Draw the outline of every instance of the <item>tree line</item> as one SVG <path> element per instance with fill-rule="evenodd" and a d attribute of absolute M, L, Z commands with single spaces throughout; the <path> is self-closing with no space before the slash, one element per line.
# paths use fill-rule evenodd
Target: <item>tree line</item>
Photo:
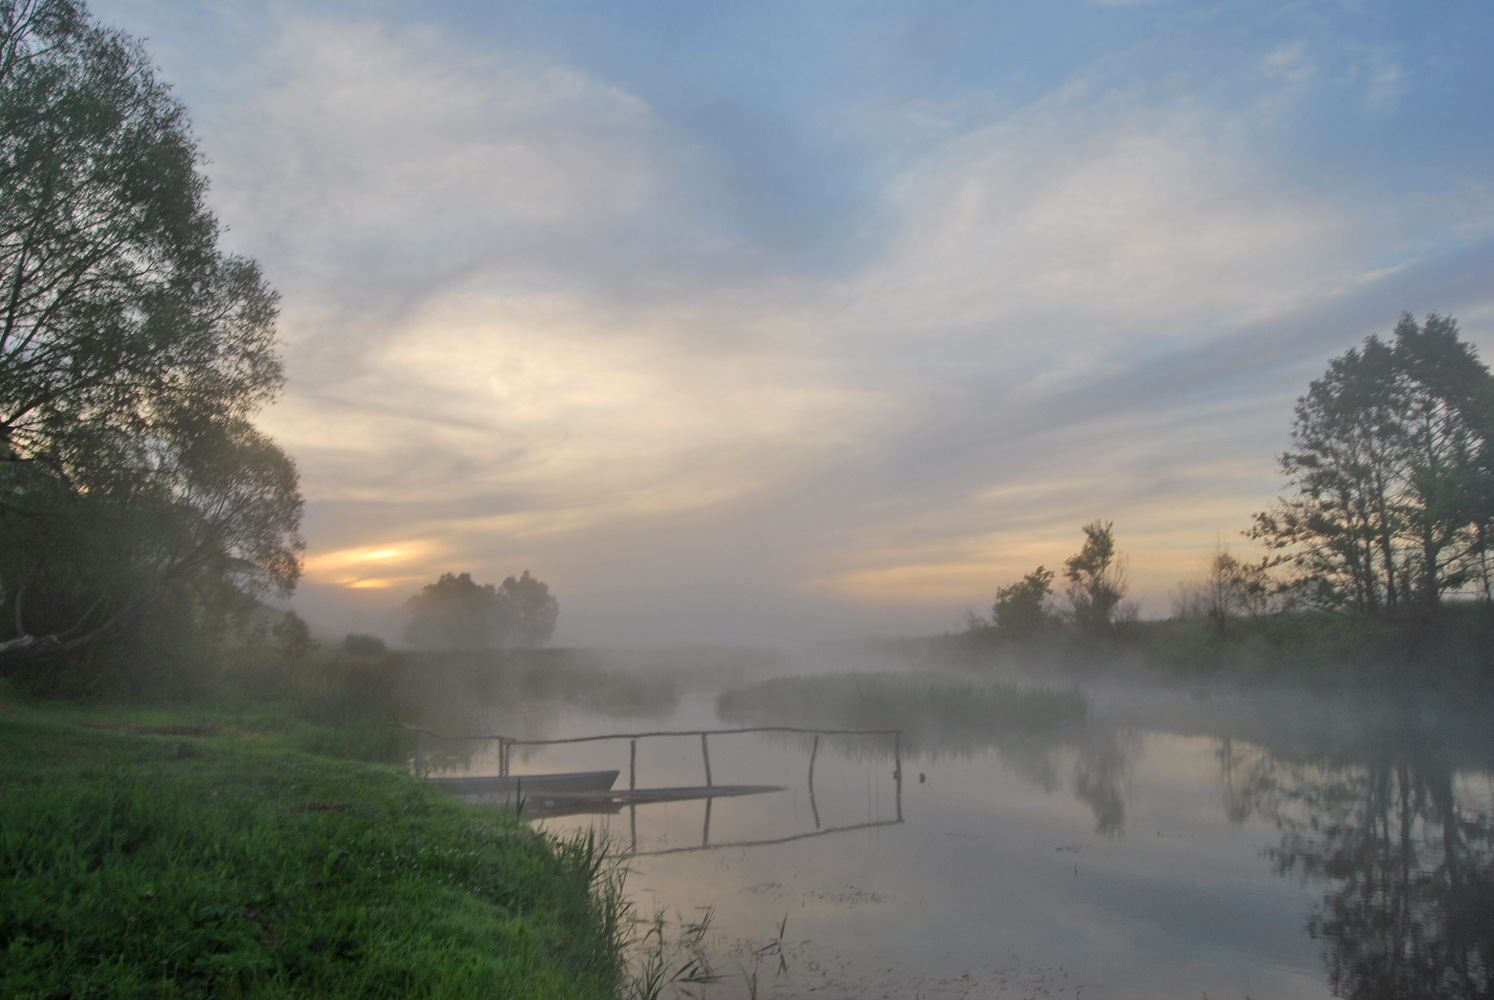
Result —
<path fill-rule="evenodd" d="M 1494 540 L 1494 378 L 1472 345 L 1462 339 L 1455 317 L 1433 313 L 1421 321 L 1404 313 L 1387 341 L 1375 335 L 1333 360 L 1296 403 L 1289 448 L 1278 460 L 1290 492 L 1254 517 L 1245 535 L 1265 550 L 1259 560 L 1241 559 L 1222 546 L 1209 560 L 1204 577 L 1181 584 L 1174 601 L 1174 616 L 1211 619 L 1221 632 L 1228 620 L 1312 610 L 1421 629 L 1436 623 L 1449 598 L 1476 599 L 1493 608 L 1490 550 Z M 1057 573 L 1041 566 L 1018 581 L 998 589 L 990 620 L 972 618 L 972 626 L 1026 639 L 1065 622 L 1088 634 L 1106 634 L 1136 613 L 1126 601 L 1125 560 L 1116 553 L 1112 522 L 1086 524 L 1084 548 L 1064 564 L 1066 591 L 1062 602 L 1052 591 Z"/>

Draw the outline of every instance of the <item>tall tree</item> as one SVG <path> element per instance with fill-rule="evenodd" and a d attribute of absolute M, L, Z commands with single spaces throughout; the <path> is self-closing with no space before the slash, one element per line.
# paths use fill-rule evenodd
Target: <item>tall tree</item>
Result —
<path fill-rule="evenodd" d="M 1292 432 L 1293 449 L 1282 455 L 1281 466 L 1296 494 L 1257 516 L 1251 533 L 1297 570 L 1294 586 L 1310 603 L 1379 617 L 1404 609 L 1435 610 L 1443 593 L 1484 575 L 1492 506 L 1491 419 L 1494 381 L 1472 347 L 1459 339 L 1455 318 L 1430 314 L 1423 325 L 1406 313 L 1397 325 L 1393 344 L 1373 336 L 1335 360 L 1297 403 Z"/>
<path fill-rule="evenodd" d="M 276 297 L 253 262 L 218 251 L 219 224 L 206 205 L 201 160 L 184 109 L 155 76 L 147 52 L 127 35 L 97 24 L 78 0 L 0 0 L 0 531 L 0 588 L 14 608 L 15 635 L 0 646 L 0 663 L 69 651 L 131 619 L 146 600 L 189 580 L 192 585 L 176 598 L 189 601 L 223 583 L 238 592 L 293 587 L 298 571 L 300 501 L 294 464 L 250 423 L 253 414 L 279 391 L 284 377 L 275 347 Z"/>
<path fill-rule="evenodd" d="M 1084 526 L 1085 542 L 1080 551 L 1065 562 L 1065 577 L 1069 582 L 1067 593 L 1074 622 L 1083 630 L 1099 633 L 1107 632 L 1118 617 L 1134 616 L 1136 609 L 1123 603 L 1128 586 L 1125 569 L 1125 558 L 1116 550 L 1113 523 L 1096 520 Z"/>

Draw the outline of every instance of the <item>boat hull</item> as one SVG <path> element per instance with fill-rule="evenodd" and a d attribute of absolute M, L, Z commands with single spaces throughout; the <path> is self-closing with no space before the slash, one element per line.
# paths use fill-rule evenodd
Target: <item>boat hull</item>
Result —
<path fill-rule="evenodd" d="M 525 796 L 572 793 L 604 793 L 612 789 L 620 773 L 616 770 L 603 771 L 499 776 L 432 777 L 425 780 L 458 795 L 499 795 L 520 794 Z"/>

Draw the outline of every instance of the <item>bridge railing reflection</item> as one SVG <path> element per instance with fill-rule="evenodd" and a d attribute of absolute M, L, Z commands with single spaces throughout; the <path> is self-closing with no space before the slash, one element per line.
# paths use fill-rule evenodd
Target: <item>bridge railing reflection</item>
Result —
<path fill-rule="evenodd" d="M 492 740 L 498 742 L 500 776 L 509 777 L 512 747 L 520 746 L 538 747 L 629 740 L 629 789 L 570 796 L 545 811 L 529 810 L 531 816 L 615 811 L 622 805 L 628 805 L 630 816 L 630 856 L 650 856 L 711 849 L 767 846 L 834 834 L 902 824 L 902 729 L 819 729 L 785 726 L 770 726 L 612 733 L 549 739 L 528 739 L 499 734 L 451 735 L 404 723 L 403 728 L 416 732 L 414 773 L 424 778 L 425 739 L 471 741 Z M 808 763 L 807 790 L 816 830 L 770 839 L 711 843 L 710 836 L 712 805 L 715 798 L 782 789 L 771 786 L 717 786 L 714 782 L 710 757 L 710 737 L 755 733 L 799 734 L 813 737 Z M 826 828 L 822 824 L 815 792 L 814 776 L 822 736 L 888 737 L 892 738 L 895 818 Z M 637 783 L 637 748 L 640 739 L 699 736 L 705 785 L 658 789 L 639 789 Z M 701 844 L 643 852 L 637 851 L 637 808 L 640 803 L 686 800 L 703 798 L 705 805 Z"/>

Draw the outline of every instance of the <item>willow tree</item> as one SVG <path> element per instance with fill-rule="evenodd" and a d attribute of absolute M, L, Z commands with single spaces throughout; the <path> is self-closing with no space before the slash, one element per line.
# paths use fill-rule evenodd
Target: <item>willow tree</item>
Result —
<path fill-rule="evenodd" d="M 208 602 L 213 591 L 251 592 L 293 587 L 298 573 L 300 499 L 294 463 L 252 425 L 253 415 L 280 390 L 284 376 L 275 348 L 276 298 L 254 262 L 219 251 L 220 225 L 205 203 L 206 181 L 185 110 L 156 77 L 146 50 L 127 36 L 97 23 L 77 0 L 0 0 L 0 533 L 0 585 L 10 606 L 14 635 L 0 646 L 0 664 L 72 651 L 134 619 L 153 598 Z"/>
<path fill-rule="evenodd" d="M 1478 582 L 1488 595 L 1487 559 L 1494 498 L 1494 379 L 1471 345 L 1459 339 L 1456 319 L 1431 313 L 1422 324 L 1406 313 L 1388 343 L 1374 336 L 1335 360 L 1298 401 L 1292 431 L 1292 449 L 1281 456 L 1281 467 L 1296 493 L 1256 516 L 1251 533 L 1297 570 L 1296 587 L 1310 603 L 1381 617 L 1404 610 L 1435 611 L 1443 594 Z"/>

